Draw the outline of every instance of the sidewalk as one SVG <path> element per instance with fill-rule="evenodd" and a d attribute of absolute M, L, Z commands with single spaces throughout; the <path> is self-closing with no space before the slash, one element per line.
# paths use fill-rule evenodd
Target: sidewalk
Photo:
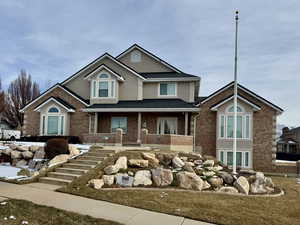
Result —
<path fill-rule="evenodd" d="M 103 201 L 94 200 L 77 196 L 62 193 L 54 192 L 50 190 L 40 189 L 28 186 L 0 182 L 0 197 L 4 197 L 31 201 L 37 204 L 54 207 L 63 210 L 75 212 L 80 214 L 87 215 L 97 218 L 101 218 L 118 222 L 128 225 L 210 225 L 207 223 L 201 222 L 183 218 L 185 217 L 174 216 L 131 207 L 116 204 Z"/>

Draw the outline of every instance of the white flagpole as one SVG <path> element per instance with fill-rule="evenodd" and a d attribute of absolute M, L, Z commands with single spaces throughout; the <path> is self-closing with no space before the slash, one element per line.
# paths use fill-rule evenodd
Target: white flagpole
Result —
<path fill-rule="evenodd" d="M 236 11 L 235 22 L 236 22 L 235 41 L 235 55 L 234 74 L 234 120 L 233 139 L 233 174 L 236 174 L 236 160 L 237 142 L 237 98 L 238 92 L 237 73 L 237 56 L 238 38 L 238 13 L 240 12 Z"/>

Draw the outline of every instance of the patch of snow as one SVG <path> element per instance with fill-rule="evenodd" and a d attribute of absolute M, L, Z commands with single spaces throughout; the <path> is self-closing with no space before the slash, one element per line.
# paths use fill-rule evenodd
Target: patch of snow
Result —
<path fill-rule="evenodd" d="M 3 150 L 10 148 L 7 146 L 0 146 L 0 151 Z"/>
<path fill-rule="evenodd" d="M 276 160 L 276 163 L 289 163 L 294 164 L 297 162 L 295 161 L 280 160 Z"/>
<path fill-rule="evenodd" d="M 15 178 L 17 175 L 17 174 L 20 170 L 20 169 L 15 167 L 9 166 L 3 166 L 1 163 L 0 168 L 0 177 L 5 177 L 3 178 L 11 179 L 11 177 Z"/>
<path fill-rule="evenodd" d="M 92 145 L 82 144 L 74 144 L 72 145 L 81 150 L 89 150 L 91 146 Z"/>

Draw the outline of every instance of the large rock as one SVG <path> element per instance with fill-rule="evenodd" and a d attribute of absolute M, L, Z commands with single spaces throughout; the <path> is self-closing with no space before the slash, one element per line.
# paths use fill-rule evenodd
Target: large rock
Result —
<path fill-rule="evenodd" d="M 223 180 L 225 184 L 232 185 L 234 181 L 234 177 L 230 174 L 228 172 L 222 171 L 223 172 L 219 172 L 219 175 Z"/>
<path fill-rule="evenodd" d="M 3 149 L 2 154 L 9 156 L 11 155 L 12 149 L 8 148 L 4 150 Z"/>
<path fill-rule="evenodd" d="M 203 158 L 201 155 L 201 154 L 196 153 L 192 152 L 181 152 L 180 155 L 182 157 L 187 157 L 188 159 L 197 160 L 202 160 Z"/>
<path fill-rule="evenodd" d="M 106 175 L 110 175 L 118 173 L 119 169 L 119 167 L 115 165 L 110 165 L 106 167 L 105 166 L 104 171 Z"/>
<path fill-rule="evenodd" d="M 202 175 L 208 177 L 212 177 L 216 174 L 215 173 L 214 171 L 204 171 L 203 170 Z"/>
<path fill-rule="evenodd" d="M 150 165 L 149 164 L 148 160 L 138 159 L 130 159 L 129 161 L 129 165 L 132 167 L 146 168 Z"/>
<path fill-rule="evenodd" d="M 177 168 L 181 168 L 186 164 L 177 156 L 173 158 L 172 161 L 173 167 Z"/>
<path fill-rule="evenodd" d="M 212 177 L 208 179 L 208 181 L 211 185 L 213 188 L 220 188 L 223 184 L 223 179 L 219 177 Z"/>
<path fill-rule="evenodd" d="M 68 161 L 68 158 L 69 160 L 71 156 L 67 154 L 60 154 L 62 155 L 58 155 L 51 160 L 49 162 L 49 166 L 51 166 L 55 164 L 63 163 Z"/>
<path fill-rule="evenodd" d="M 159 166 L 159 161 L 156 157 L 154 153 L 147 153 L 143 152 L 142 155 L 142 157 L 146 160 L 148 160 L 149 166 L 155 168 Z"/>
<path fill-rule="evenodd" d="M 204 181 L 203 185 L 202 190 L 206 190 L 210 188 L 212 186 L 206 181 Z"/>
<path fill-rule="evenodd" d="M 14 144 L 10 144 L 9 147 L 10 149 L 15 150 L 17 149 L 17 146 Z"/>
<path fill-rule="evenodd" d="M 69 154 L 73 156 L 79 155 L 80 154 L 80 150 L 74 145 L 70 145 L 68 146 L 69 152 Z"/>
<path fill-rule="evenodd" d="M 123 156 L 119 157 L 115 164 L 115 167 L 116 165 L 119 169 L 119 170 L 121 169 L 126 170 L 127 168 L 127 158 L 126 156 Z"/>
<path fill-rule="evenodd" d="M 217 191 L 220 192 L 224 193 L 237 194 L 238 192 L 238 190 L 236 188 L 228 186 L 224 187 L 222 187 Z"/>
<path fill-rule="evenodd" d="M 214 160 L 207 160 L 203 162 L 203 166 L 208 167 L 213 167 L 214 165 Z"/>
<path fill-rule="evenodd" d="M 102 178 L 104 182 L 104 184 L 110 186 L 114 184 L 114 180 L 115 176 L 113 175 L 103 175 Z"/>
<path fill-rule="evenodd" d="M 33 157 L 33 153 L 29 151 L 25 151 L 21 153 L 24 159 L 32 159 Z"/>
<path fill-rule="evenodd" d="M 206 167 L 206 169 L 211 171 L 218 172 L 224 169 L 223 168 L 223 167 L 218 165 L 216 166 L 210 167 Z"/>
<path fill-rule="evenodd" d="M 189 189 L 197 190 L 201 191 L 204 183 L 202 179 L 194 173 L 183 171 L 185 172 L 181 172 L 177 173 L 176 177 L 178 182 L 178 185 L 180 188 Z"/>
<path fill-rule="evenodd" d="M 149 170 L 139 170 L 141 171 L 137 171 L 135 175 L 133 185 L 136 186 L 141 186 L 139 185 L 145 186 L 152 185 L 151 174 Z"/>
<path fill-rule="evenodd" d="M 171 170 L 167 169 L 160 168 L 156 168 L 151 170 L 152 174 L 152 178 L 154 185 L 158 187 L 163 186 L 167 186 L 172 184 L 173 180 L 173 174 Z"/>
<path fill-rule="evenodd" d="M 115 175 L 116 183 L 118 185 L 122 187 L 132 187 L 134 179 L 132 176 L 128 176 L 128 174 L 123 174 L 119 173 Z"/>
<path fill-rule="evenodd" d="M 41 149 L 45 149 L 44 148 L 43 146 L 33 145 L 31 146 L 30 147 L 30 151 L 34 153 L 39 150 Z"/>
<path fill-rule="evenodd" d="M 16 167 L 22 168 L 26 166 L 27 165 L 27 161 L 25 160 L 21 160 L 16 163 Z"/>
<path fill-rule="evenodd" d="M 29 151 L 30 150 L 30 146 L 26 145 L 19 145 L 21 146 L 17 146 L 17 150 L 20 151 Z"/>
<path fill-rule="evenodd" d="M 194 164 L 190 162 L 185 162 L 185 165 L 183 167 L 184 170 L 190 172 L 195 172 L 192 165 Z"/>
<path fill-rule="evenodd" d="M 93 179 L 89 181 L 88 184 L 89 186 L 93 188 L 99 190 L 97 189 L 101 189 L 104 184 L 104 181 L 101 179 Z"/>
<path fill-rule="evenodd" d="M 165 166 L 169 166 L 171 163 L 173 158 L 177 156 L 177 153 L 157 153 L 156 156 L 160 163 Z"/>
<path fill-rule="evenodd" d="M 34 159 L 44 159 L 45 157 L 45 153 L 44 148 L 40 148 L 40 149 L 36 151 L 34 155 Z"/>
<path fill-rule="evenodd" d="M 22 153 L 18 151 L 15 151 L 15 150 L 11 152 L 11 158 L 14 159 L 18 159 L 22 158 Z"/>
<path fill-rule="evenodd" d="M 250 186 L 248 181 L 244 176 L 240 176 L 234 183 L 234 185 L 238 190 L 241 193 L 248 195 L 249 193 Z"/>
<path fill-rule="evenodd" d="M 271 178 L 266 178 L 263 173 L 259 172 L 257 172 L 255 176 L 255 180 L 250 185 L 250 192 L 254 194 L 261 194 L 270 193 L 274 191 L 274 185 Z"/>

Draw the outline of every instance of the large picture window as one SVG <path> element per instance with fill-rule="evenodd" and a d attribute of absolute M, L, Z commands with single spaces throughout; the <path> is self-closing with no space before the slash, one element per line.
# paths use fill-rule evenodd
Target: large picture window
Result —
<path fill-rule="evenodd" d="M 122 129 L 124 133 L 127 133 L 127 117 L 112 117 L 111 120 L 111 130 L 113 133 L 116 132 L 117 129 L 120 128 Z"/>
<path fill-rule="evenodd" d="M 176 96 L 177 94 L 177 86 L 176 82 L 169 82 L 167 83 L 160 83 L 159 86 L 159 95 L 162 96 Z"/>
<path fill-rule="evenodd" d="M 91 89 L 91 94 L 93 98 L 114 98 L 115 96 L 115 84 L 116 84 L 114 79 L 111 79 L 111 76 L 105 73 L 102 73 L 95 79 L 90 82 L 92 82 Z"/>
<path fill-rule="evenodd" d="M 221 138 L 232 139 L 234 135 L 234 122 L 233 107 L 230 107 L 226 112 L 226 114 L 221 114 L 219 117 L 219 138 Z M 242 108 L 238 106 L 237 125 L 237 130 L 236 137 L 239 139 L 250 139 L 251 129 L 251 116 L 250 114 L 246 114 Z"/>
<path fill-rule="evenodd" d="M 42 114 L 41 117 L 41 134 L 44 135 L 64 135 L 65 133 L 65 114 L 61 113 L 61 112 L 57 107 L 53 106 L 49 108 L 46 114 Z"/>
<path fill-rule="evenodd" d="M 248 151 L 237 151 L 236 158 L 236 165 L 240 167 L 246 168 L 250 168 L 250 152 Z M 223 163 L 228 166 L 232 166 L 233 164 L 233 152 L 229 150 L 220 150 L 219 153 L 219 160 Z"/>

